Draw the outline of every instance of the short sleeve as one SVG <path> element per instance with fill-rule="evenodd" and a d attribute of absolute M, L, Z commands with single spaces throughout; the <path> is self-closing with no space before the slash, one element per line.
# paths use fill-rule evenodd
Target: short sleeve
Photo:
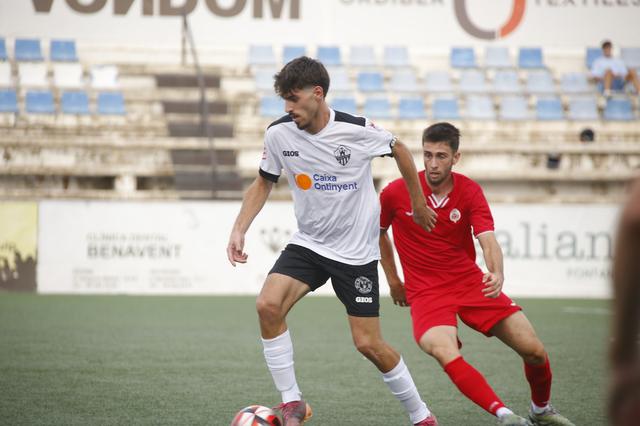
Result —
<path fill-rule="evenodd" d="M 382 156 L 392 156 L 392 148 L 391 144 L 394 137 L 392 133 L 376 125 L 368 119 L 366 119 L 364 134 L 364 143 L 367 151 L 370 155 L 371 158 Z"/>
<path fill-rule="evenodd" d="M 389 185 L 383 189 L 380 194 L 380 203 L 381 207 L 380 222 L 380 228 L 384 229 L 388 229 L 391 225 L 393 220 L 394 215 L 393 200 L 393 192 Z"/>
<path fill-rule="evenodd" d="M 475 237 L 485 232 L 494 231 L 494 221 L 487 201 L 481 188 L 480 187 L 471 199 L 470 212 L 470 222 L 473 229 L 473 233 Z"/>
<path fill-rule="evenodd" d="M 276 142 L 273 138 L 271 133 L 267 132 L 265 135 L 263 153 L 262 159 L 260 165 L 260 175 L 264 178 L 273 182 L 277 182 L 282 170 L 282 164 L 277 151 Z"/>

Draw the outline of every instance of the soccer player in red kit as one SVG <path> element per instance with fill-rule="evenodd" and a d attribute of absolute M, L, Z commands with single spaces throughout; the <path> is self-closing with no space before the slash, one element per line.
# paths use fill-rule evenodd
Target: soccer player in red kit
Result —
<path fill-rule="evenodd" d="M 390 286 L 391 295 L 396 305 L 410 306 L 415 340 L 422 349 L 437 360 L 461 392 L 478 405 L 498 418 L 498 425 L 574 425 L 549 404 L 552 374 L 545 348 L 519 306 L 503 293 L 503 258 L 501 249 L 495 237 L 493 219 L 481 187 L 466 176 L 451 171 L 461 156 L 458 150 L 460 133 L 456 127 L 448 123 L 437 123 L 425 129 L 422 140 L 425 170 L 419 173 L 420 182 L 431 208 L 437 212 L 437 224 L 429 234 L 413 223 L 410 199 L 402 178 L 390 183 L 381 193 L 381 262 Z M 531 408 L 528 419 L 518 416 L 506 407 L 481 374 L 462 357 L 457 332 L 457 317 L 470 327 L 488 336 L 496 336 L 523 358 L 526 377 L 531 387 Z M 485 274 L 476 264 L 476 255 L 472 235 L 479 240 L 488 270 Z M 392 226 L 394 241 L 404 273 L 404 284 L 396 268 L 392 243 L 386 231 Z"/>

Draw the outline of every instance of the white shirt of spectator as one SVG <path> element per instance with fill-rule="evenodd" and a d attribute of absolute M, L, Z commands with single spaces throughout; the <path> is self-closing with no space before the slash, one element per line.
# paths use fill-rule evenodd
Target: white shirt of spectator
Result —
<path fill-rule="evenodd" d="M 290 242 L 307 248 L 326 258 L 353 265 L 362 265 L 380 258 L 378 241 L 380 208 L 371 173 L 371 162 L 373 158 L 391 154 L 393 135 L 388 131 L 376 126 L 368 119 L 330 110 L 330 121 L 321 131 L 314 135 L 299 129 L 289 117 L 285 116 L 271 125 L 265 134 L 263 158 L 260 167 L 262 176 L 276 181 L 284 169 L 293 198 L 298 230 L 292 237 Z"/>
<path fill-rule="evenodd" d="M 603 78 L 607 70 L 611 70 L 615 77 L 622 78 L 626 77 L 628 72 L 626 67 L 624 63 L 621 59 L 610 57 L 601 56 L 594 61 L 592 65 L 592 69 L 591 73 L 593 77 L 599 78 Z"/>

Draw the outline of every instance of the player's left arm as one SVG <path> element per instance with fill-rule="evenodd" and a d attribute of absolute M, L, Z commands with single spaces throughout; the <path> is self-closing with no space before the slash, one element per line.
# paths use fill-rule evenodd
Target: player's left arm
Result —
<path fill-rule="evenodd" d="M 480 244 L 488 271 L 483 277 L 483 282 L 485 286 L 482 290 L 486 297 L 495 298 L 500 295 L 504 283 L 503 262 L 503 253 L 493 231 L 488 231 L 478 235 L 477 237 Z"/>

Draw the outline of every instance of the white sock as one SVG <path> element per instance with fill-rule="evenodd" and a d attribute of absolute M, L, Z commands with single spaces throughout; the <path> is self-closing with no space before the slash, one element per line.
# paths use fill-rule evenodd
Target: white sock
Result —
<path fill-rule="evenodd" d="M 282 334 L 272 339 L 262 339 L 264 350 L 264 356 L 269 370 L 273 378 L 274 383 L 278 391 L 280 391 L 282 396 L 283 403 L 300 400 L 302 395 L 295 378 L 293 355 L 293 348 L 289 330 Z"/>
<path fill-rule="evenodd" d="M 425 419 L 431 414 L 425 402 L 421 398 L 414 383 L 410 373 L 402 358 L 401 358 L 398 364 L 390 371 L 383 374 L 383 379 L 393 394 L 403 405 L 410 417 L 412 423 L 417 423 Z"/>
<path fill-rule="evenodd" d="M 548 404 L 543 407 L 541 407 L 537 406 L 532 400 L 531 405 L 531 407 L 532 411 L 536 414 L 540 414 L 544 412 L 548 409 L 549 405 L 550 404 Z"/>
<path fill-rule="evenodd" d="M 496 415 L 498 418 L 502 418 L 502 417 L 510 414 L 514 414 L 511 410 L 505 407 L 501 407 L 496 411 Z"/>

